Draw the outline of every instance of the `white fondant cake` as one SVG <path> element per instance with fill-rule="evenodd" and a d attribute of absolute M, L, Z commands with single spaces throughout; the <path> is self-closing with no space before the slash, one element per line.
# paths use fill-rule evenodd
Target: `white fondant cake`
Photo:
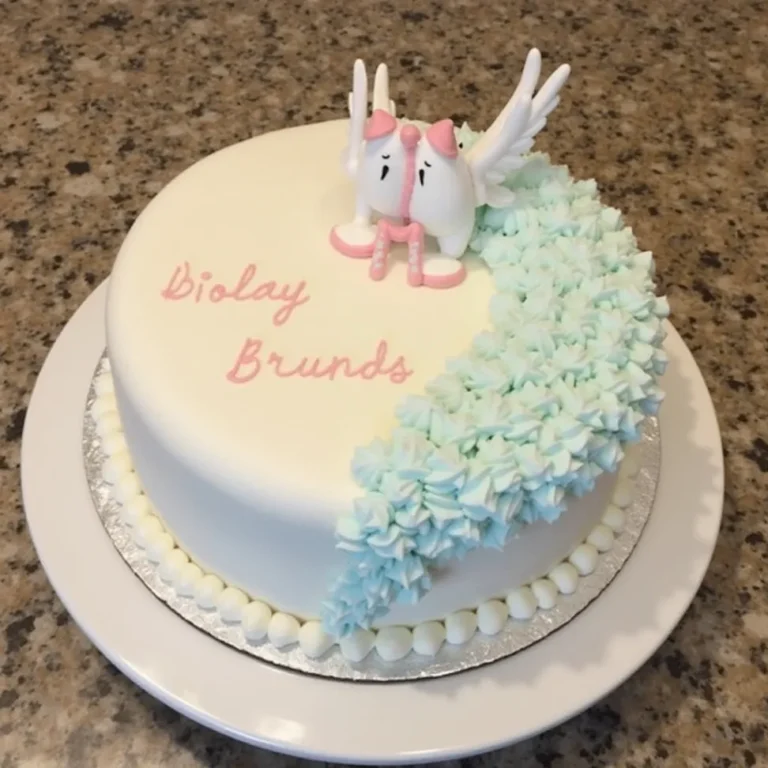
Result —
<path fill-rule="evenodd" d="M 317 617 L 334 576 L 341 572 L 345 554 L 334 546 L 337 518 L 360 494 L 349 469 L 355 448 L 394 429 L 396 406 L 407 393 L 418 394 L 445 369 L 445 361 L 468 349 L 477 331 L 489 325 L 490 274 L 472 258 L 468 280 L 451 291 L 423 291 L 409 287 L 398 262 L 385 282 L 373 282 L 356 261 L 340 258 L 327 242 L 327 233 L 354 202 L 336 161 L 344 140 L 344 123 L 333 122 L 270 134 L 224 150 L 190 168 L 165 189 L 142 214 L 122 247 L 111 278 L 107 319 L 108 348 L 125 435 L 141 484 L 176 540 L 202 566 L 268 603 L 302 617 Z M 476 552 L 435 579 L 435 587 L 419 606 L 396 606 L 385 623 L 435 618 L 493 597 L 541 575 L 571 551 L 599 520 L 608 501 L 613 479 L 606 478 L 594 495 L 572 500 L 569 513 L 554 525 L 542 522 L 503 552 Z M 376 359 L 376 348 L 384 340 L 387 350 L 382 369 L 402 362 L 405 380 L 392 382 L 390 373 L 366 379 L 346 373 Z M 255 276 L 238 291 L 243 296 L 257 294 L 299 297 L 292 300 L 210 300 L 217 283 L 233 294 L 251 264 Z M 308 360 L 304 368 L 326 369 L 335 358 L 348 357 L 334 376 L 280 376 Z M 257 362 L 237 365 L 248 341 L 262 345 Z"/>
<path fill-rule="evenodd" d="M 464 255 L 459 271 L 438 232 L 436 254 L 426 225 L 382 222 L 370 252 L 361 252 L 371 222 L 337 160 L 348 138 L 346 120 L 271 133 L 225 149 L 191 167 L 161 192 L 136 221 L 118 256 L 108 290 L 107 335 L 111 374 L 102 384 L 100 427 L 111 456 L 107 471 L 141 542 L 176 587 L 243 623 L 247 636 L 281 645 L 298 642 L 310 656 L 323 654 L 337 637 L 350 660 L 376 649 L 385 660 L 464 641 L 476 631 L 497 632 L 503 618 L 523 620 L 571 590 L 611 543 L 619 512 L 610 499 L 629 504 L 625 485 L 613 488 L 624 442 L 636 439 L 643 414 L 653 412 L 661 398 L 653 380 L 663 369 L 661 320 L 667 307 L 652 297 L 652 265 L 614 211 L 599 205 L 593 185 L 579 186 L 539 156 L 520 160 L 543 123 L 529 98 L 521 118 L 515 159 L 501 154 L 507 172 L 517 168 L 514 206 L 496 171 L 483 167 L 484 183 L 508 208 L 479 208 L 472 247 L 483 255 Z M 432 154 L 421 154 L 420 133 L 382 119 L 366 136 L 369 149 L 383 136 L 379 162 L 393 162 L 390 133 L 400 131 L 407 156 L 391 174 L 412 187 L 399 212 L 409 214 L 409 201 L 440 157 L 462 163 L 453 134 L 425 132 Z M 463 128 L 459 136 L 468 152 L 478 136 Z M 380 245 L 403 241 L 387 263 Z"/>

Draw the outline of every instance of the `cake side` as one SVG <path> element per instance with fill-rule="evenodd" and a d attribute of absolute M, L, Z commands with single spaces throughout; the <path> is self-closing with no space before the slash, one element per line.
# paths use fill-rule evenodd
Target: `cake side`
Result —
<path fill-rule="evenodd" d="M 330 580 L 344 569 L 344 553 L 334 546 L 334 521 L 329 519 L 326 525 L 302 526 L 298 531 L 294 519 L 276 517 L 241 503 L 219 486 L 206 482 L 167 451 L 154 438 L 121 393 L 117 378 L 110 383 L 119 410 L 119 429 L 125 440 L 132 470 L 154 513 L 179 547 L 206 571 L 273 607 L 302 619 L 319 618 Z M 609 476 L 602 479 L 594 491 L 581 498 L 570 498 L 568 513 L 555 523 L 541 520 L 524 529 L 503 550 L 470 552 L 460 561 L 448 562 L 435 574 L 432 590 L 416 605 L 397 605 L 374 625 L 412 625 L 428 620 L 440 620 L 446 615 L 498 597 L 541 576 L 570 554 L 600 521 L 611 500 L 616 478 Z"/>
<path fill-rule="evenodd" d="M 321 658 L 337 644 L 345 659 L 358 663 L 374 650 L 383 661 L 397 661 L 412 652 L 425 657 L 436 656 L 443 644 L 461 645 L 471 640 L 476 632 L 496 636 L 510 621 L 524 622 L 557 606 L 561 595 L 570 595 L 577 591 L 581 577 L 589 576 L 596 569 L 601 554 L 611 551 L 615 537 L 622 532 L 639 464 L 630 457 L 622 463 L 621 478 L 614 489 L 603 481 L 603 493 L 594 494 L 579 514 L 568 515 L 546 530 L 534 524 L 525 529 L 518 542 L 512 542 L 505 553 L 506 572 L 495 583 L 509 583 L 513 572 L 522 573 L 520 566 L 532 568 L 531 574 L 539 572 L 551 556 L 550 566 L 537 578 L 531 577 L 513 588 L 497 591 L 490 587 L 483 593 L 483 581 L 493 570 L 484 570 L 488 556 L 471 563 L 473 552 L 464 563 L 450 567 L 450 573 L 439 574 L 433 591 L 424 602 L 422 614 L 411 621 L 396 610 L 386 617 L 390 622 L 371 631 L 359 629 L 339 641 L 324 631 L 319 620 L 299 617 L 269 604 L 254 593 L 249 594 L 191 556 L 170 531 L 144 492 L 130 454 L 121 421 L 108 361 L 104 361 L 104 370 L 94 382 L 96 398 L 90 410 L 103 453 L 108 457 L 102 466 L 103 478 L 111 485 L 123 519 L 135 543 L 156 566 L 159 578 L 173 589 L 177 598 L 193 600 L 206 614 L 214 611 L 226 626 L 240 626 L 248 644 L 268 643 L 278 649 L 289 649 L 296 644 L 308 658 Z M 585 523 L 584 510 L 595 523 L 557 558 L 554 549 L 572 538 L 574 531 Z M 472 583 L 486 597 L 462 602 L 461 584 Z M 439 599 L 447 600 L 445 613 L 440 610 Z"/>

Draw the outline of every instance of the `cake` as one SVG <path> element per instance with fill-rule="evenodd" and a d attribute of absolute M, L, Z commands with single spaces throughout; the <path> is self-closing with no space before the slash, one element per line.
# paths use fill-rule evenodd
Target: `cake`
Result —
<path fill-rule="evenodd" d="M 509 621 L 524 621 L 576 589 L 621 529 L 638 467 L 630 448 L 663 398 L 657 381 L 665 366 L 663 321 L 669 306 L 654 294 L 652 255 L 641 251 L 618 210 L 601 204 L 594 181 L 578 181 L 531 148 L 569 74 L 562 66 L 536 91 L 542 59 L 532 50 L 514 96 L 485 133 L 442 120 L 429 125 L 396 117 L 385 66 L 377 69 L 370 115 L 365 67 L 356 62 L 348 118 L 273 132 L 226 148 L 192 166 L 161 191 L 134 223 L 118 255 L 109 283 L 106 318 L 109 370 L 96 380 L 95 414 L 108 458 L 104 471 L 139 543 L 177 592 L 241 625 L 250 642 L 300 648 L 312 658 L 338 649 L 353 664 L 373 652 L 393 663 L 410 652 L 431 656 L 480 632 L 493 636 Z"/>

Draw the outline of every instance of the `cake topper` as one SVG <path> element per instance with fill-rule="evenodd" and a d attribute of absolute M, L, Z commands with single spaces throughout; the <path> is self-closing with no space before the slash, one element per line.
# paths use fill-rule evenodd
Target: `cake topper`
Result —
<path fill-rule="evenodd" d="M 356 184 L 355 216 L 351 222 L 334 226 L 329 237 L 334 248 L 348 257 L 371 259 L 370 277 L 378 281 L 385 276 L 391 242 L 407 243 L 409 285 L 448 288 L 460 284 L 466 275 L 461 259 L 468 246 L 474 226 L 476 207 L 486 204 L 497 208 L 511 204 L 515 195 L 502 184 L 508 173 L 525 165 L 524 157 L 559 101 L 559 92 L 571 72 L 568 65 L 559 66 L 534 96 L 541 69 L 541 54 L 534 48 L 528 54 L 518 86 L 500 114 L 478 141 L 467 151 L 460 151 L 451 119 L 445 119 L 432 124 L 397 119 L 394 101 L 390 100 L 388 69 L 380 63 L 374 78 L 372 113 L 368 116 L 368 79 L 364 63 L 359 59 L 354 63 L 352 91 L 349 95 L 349 123 L 348 142 L 343 155 L 343 167 Z M 425 235 L 437 239 L 438 253 L 425 253 Z"/>

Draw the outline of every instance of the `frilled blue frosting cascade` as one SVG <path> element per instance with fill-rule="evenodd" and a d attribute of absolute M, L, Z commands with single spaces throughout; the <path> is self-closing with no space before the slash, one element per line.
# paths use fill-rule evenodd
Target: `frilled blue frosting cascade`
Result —
<path fill-rule="evenodd" d="M 478 334 L 465 356 L 448 361 L 445 372 L 427 385 L 425 395 L 405 397 L 396 411 L 399 424 L 388 441 L 378 440 L 356 451 L 351 472 L 365 493 L 337 523 L 338 546 L 349 553 L 348 564 L 323 609 L 326 630 L 340 637 L 359 627 L 367 628 L 395 602 L 415 602 L 430 589 L 430 567 L 479 547 L 501 548 L 520 527 L 540 519 L 554 521 L 564 512 L 566 495 L 590 492 L 599 474 L 616 470 L 623 455 L 622 444 L 637 440 L 644 416 L 656 413 L 663 396 L 655 380 L 665 370 L 663 319 L 670 313 L 667 301 L 654 295 L 652 254 L 639 251 L 632 231 L 624 225 L 619 211 L 599 203 L 595 181 L 572 181 L 566 168 L 553 166 L 544 154 L 531 154 L 526 165 L 505 182 L 516 194 L 516 202 L 508 209 L 479 208 L 472 246 L 493 272 L 496 290 L 489 309 L 493 327 Z M 466 149 L 479 136 L 464 126 L 458 134 Z"/>

